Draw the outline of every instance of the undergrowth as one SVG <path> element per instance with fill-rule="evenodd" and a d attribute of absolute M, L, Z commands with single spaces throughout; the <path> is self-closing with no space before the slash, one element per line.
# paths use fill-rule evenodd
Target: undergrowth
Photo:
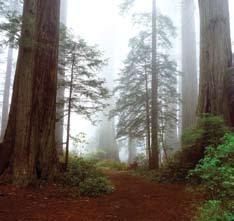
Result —
<path fill-rule="evenodd" d="M 233 211 L 234 207 L 234 148 L 234 134 L 227 134 L 224 138 L 222 143 L 217 148 L 211 147 L 206 148 L 205 156 L 194 169 L 190 171 L 188 178 L 193 182 L 200 184 L 201 188 L 198 189 L 203 193 L 207 200 L 200 208 L 198 214 L 196 218 L 197 221 L 234 221 L 234 215 Z"/>
<path fill-rule="evenodd" d="M 98 170 L 96 166 L 96 162 L 91 160 L 87 160 L 80 158 L 74 157 L 70 159 L 67 171 L 64 173 L 56 177 L 56 181 L 58 184 L 61 192 L 69 193 L 67 195 L 72 195 L 76 197 L 80 195 L 83 196 L 89 196 L 94 197 L 99 196 L 103 194 L 107 194 L 114 191 L 114 187 L 108 180 L 103 173 Z"/>
<path fill-rule="evenodd" d="M 207 146 L 216 147 L 222 143 L 222 139 L 228 130 L 222 118 L 217 116 L 207 115 L 207 114 L 199 118 L 198 122 L 196 127 L 188 130 L 183 134 L 182 141 L 182 146 L 181 150 L 176 153 L 160 170 L 157 179 L 160 182 L 186 182 L 186 178 L 190 170 L 194 169 L 199 162 L 204 156 L 206 148 Z"/>

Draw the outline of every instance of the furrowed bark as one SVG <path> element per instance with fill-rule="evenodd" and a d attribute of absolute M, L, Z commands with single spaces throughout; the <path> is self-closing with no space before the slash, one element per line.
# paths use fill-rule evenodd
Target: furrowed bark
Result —
<path fill-rule="evenodd" d="M 10 161 L 12 169 L 15 183 L 24 186 L 30 184 L 37 178 L 46 179 L 51 177 L 56 167 L 57 156 L 55 146 L 55 121 L 57 78 L 58 42 L 59 36 L 59 0 L 50 1 L 38 0 L 25 0 L 24 5 L 22 31 L 15 77 L 13 89 L 13 92 L 8 124 L 2 145 L 0 149 L 0 174 L 5 170 Z"/>
<path fill-rule="evenodd" d="M 229 9 L 228 0 L 199 0 L 200 13 L 201 33 L 200 68 L 200 84 L 199 97 L 198 108 L 197 110 L 198 114 L 209 113 L 214 115 L 218 115 L 223 116 L 225 120 L 229 123 L 229 109 L 227 101 L 227 98 L 225 98 L 224 87 L 224 83 L 225 75 L 228 69 L 232 64 L 231 43 L 230 34 L 230 30 Z"/>

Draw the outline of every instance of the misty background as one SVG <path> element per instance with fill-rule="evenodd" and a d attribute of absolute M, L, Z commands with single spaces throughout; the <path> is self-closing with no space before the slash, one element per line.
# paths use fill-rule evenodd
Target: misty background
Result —
<path fill-rule="evenodd" d="M 132 9 L 125 15 L 120 14 L 119 6 L 121 2 L 120 0 L 101 0 L 97 1 L 89 0 L 68 0 L 68 18 L 67 22 L 68 27 L 72 29 L 76 35 L 78 35 L 87 40 L 88 43 L 98 45 L 100 50 L 104 52 L 104 57 L 109 59 L 109 66 L 104 69 L 103 73 L 108 83 L 109 89 L 113 88 L 115 82 L 113 81 L 116 77 L 128 52 L 128 41 L 137 31 L 132 22 Z M 157 0 L 157 9 L 163 14 L 169 16 L 172 20 L 177 29 L 177 38 L 173 41 L 174 49 L 172 53 L 173 58 L 177 61 L 179 70 L 181 66 L 181 43 L 180 45 L 181 37 L 180 29 L 181 31 L 181 0 Z M 95 134 L 97 130 L 97 127 L 93 126 L 90 122 L 77 115 L 73 114 L 71 129 L 72 136 L 75 136 L 81 132 L 84 132 L 87 136 L 86 138 L 88 142 L 92 142 L 92 139 L 95 139 Z M 134 9 L 135 12 L 140 12 L 151 11 L 151 1 L 141 0 L 143 1 L 138 1 Z M 234 1 L 230 0 L 230 17 L 231 23 L 232 43 L 234 40 Z M 199 51 L 199 17 L 198 2 L 196 5 L 196 22 L 197 46 Z"/>

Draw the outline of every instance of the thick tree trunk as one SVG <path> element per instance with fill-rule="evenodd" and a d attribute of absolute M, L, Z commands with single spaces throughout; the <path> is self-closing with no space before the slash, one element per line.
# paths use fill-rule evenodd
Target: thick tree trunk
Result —
<path fill-rule="evenodd" d="M 59 10 L 60 0 L 51 1 L 37 0 L 25 0 L 24 5 L 22 31 L 15 77 L 13 91 L 11 106 L 7 128 L 0 151 L 0 174 L 6 169 L 8 162 L 11 161 L 12 170 L 15 183 L 26 186 L 38 178 L 47 179 L 51 177 L 56 167 L 55 130 L 56 104 L 57 74 L 58 41 L 59 39 Z"/>
<path fill-rule="evenodd" d="M 158 77 L 156 59 L 157 61 L 157 40 L 156 19 L 156 0 L 153 0 L 152 3 L 152 54 L 152 98 L 151 119 L 151 148 L 152 152 L 151 169 L 158 169 L 159 167 L 159 157 L 158 136 Z"/>
<path fill-rule="evenodd" d="M 222 116 L 228 121 L 229 117 L 227 100 L 224 96 L 224 83 L 225 75 L 229 67 L 231 67 L 232 63 L 231 45 L 230 32 L 229 9 L 228 0 L 199 0 L 200 14 L 201 37 L 200 64 L 200 86 L 198 108 L 198 114 L 209 113 Z"/>
<path fill-rule="evenodd" d="M 63 140 L 64 120 L 64 106 L 65 100 L 64 102 L 65 87 L 58 83 L 57 98 L 57 108 L 56 113 L 57 117 L 56 124 L 56 145 L 58 152 L 59 156 L 63 154 Z M 60 15 L 60 22 L 64 25 L 68 24 L 67 23 L 67 0 L 61 0 Z M 63 82 L 65 77 L 65 70 L 63 70 L 59 72 L 58 78 L 58 82 Z M 61 67 L 62 69 L 65 67 Z"/>
<path fill-rule="evenodd" d="M 196 54 L 196 41 L 195 18 L 195 9 L 194 0 L 183 0 L 182 3 L 182 73 L 183 71 L 182 80 L 182 130 L 190 128 L 196 123 L 196 112 L 198 96 L 198 88 Z"/>

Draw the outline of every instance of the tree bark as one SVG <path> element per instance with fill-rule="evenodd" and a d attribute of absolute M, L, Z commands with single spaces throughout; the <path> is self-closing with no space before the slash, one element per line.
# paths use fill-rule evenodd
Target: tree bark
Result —
<path fill-rule="evenodd" d="M 156 59 L 157 61 L 157 40 L 156 19 L 156 0 L 153 0 L 152 3 L 152 90 L 152 98 L 151 119 L 151 146 L 152 154 L 151 169 L 158 169 L 159 167 L 159 157 L 158 136 L 158 77 Z"/>
<path fill-rule="evenodd" d="M 231 45 L 230 32 L 229 9 L 228 0 L 199 0 L 200 14 L 201 43 L 200 44 L 201 48 L 200 53 L 200 87 L 199 91 L 198 114 L 209 113 L 222 116 L 227 122 L 229 117 L 227 99 L 224 92 L 224 83 L 225 75 L 229 67 L 231 67 L 232 63 Z"/>
<path fill-rule="evenodd" d="M 7 127 L 3 142 L 0 148 L 0 174 L 4 171 L 10 161 L 13 172 L 13 177 L 16 184 L 24 186 L 28 185 L 38 178 L 47 179 L 52 176 L 57 164 L 57 158 L 55 146 L 55 129 L 56 107 L 57 71 L 59 31 L 59 12 L 60 0 L 51 1 L 37 0 L 25 0 L 24 5 L 21 37 L 17 64 L 11 105 Z"/>
<path fill-rule="evenodd" d="M 190 128 L 196 123 L 196 112 L 198 96 L 198 89 L 197 70 L 196 47 L 196 41 L 195 18 L 195 9 L 194 0 L 183 0 L 182 3 L 182 73 L 183 71 L 182 80 L 182 130 Z"/>

